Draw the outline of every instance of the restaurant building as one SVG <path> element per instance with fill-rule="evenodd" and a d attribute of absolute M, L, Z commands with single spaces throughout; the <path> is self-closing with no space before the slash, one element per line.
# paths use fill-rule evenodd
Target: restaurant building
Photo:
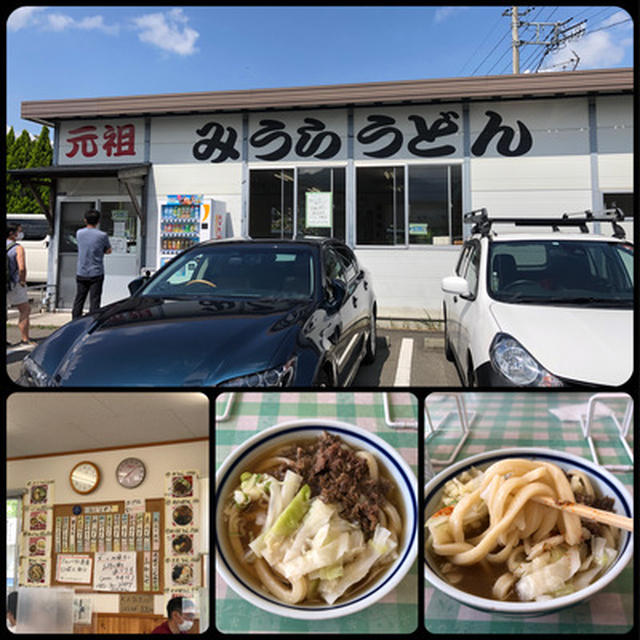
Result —
<path fill-rule="evenodd" d="M 335 236 L 353 247 L 361 263 L 372 272 L 381 318 L 439 318 L 441 313 L 440 279 L 451 273 L 469 229 L 463 222 L 462 212 L 484 207 L 494 216 L 545 217 L 618 205 L 630 219 L 633 215 L 633 69 L 618 69 L 267 89 L 22 102 L 22 117 L 54 129 L 54 166 L 10 171 L 27 186 L 45 180 L 54 182 L 53 201 L 42 204 L 54 227 L 49 259 L 49 283 L 55 308 L 70 309 L 75 289 L 75 233 L 87 208 L 93 205 L 102 211 L 101 227 L 111 235 L 114 252 L 106 258 L 105 303 L 127 296 L 126 284 L 144 269 L 157 270 L 169 257 L 197 240 L 235 236 L 289 238 L 298 234 Z"/>

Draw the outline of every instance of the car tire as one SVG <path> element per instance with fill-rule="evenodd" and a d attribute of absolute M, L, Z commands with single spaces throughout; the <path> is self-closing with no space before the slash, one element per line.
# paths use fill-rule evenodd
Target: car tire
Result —
<path fill-rule="evenodd" d="M 454 355 L 451 343 L 449 337 L 448 326 L 446 314 L 446 308 L 443 307 L 444 319 L 444 350 L 445 358 L 450 362 L 454 362 Z"/>
<path fill-rule="evenodd" d="M 376 314 L 373 310 L 370 319 L 370 330 L 366 346 L 366 351 L 363 360 L 363 364 L 371 364 L 375 362 L 377 345 L 376 344 L 377 339 L 376 322 Z"/>

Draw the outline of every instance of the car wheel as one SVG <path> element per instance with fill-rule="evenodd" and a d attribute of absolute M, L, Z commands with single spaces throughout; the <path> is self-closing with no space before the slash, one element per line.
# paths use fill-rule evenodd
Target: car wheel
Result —
<path fill-rule="evenodd" d="M 448 326 L 446 315 L 446 309 L 443 310 L 444 316 L 444 350 L 446 359 L 450 362 L 454 362 L 454 356 L 453 351 L 449 337 Z"/>
<path fill-rule="evenodd" d="M 373 310 L 370 319 L 370 329 L 369 336 L 367 342 L 365 355 L 363 359 L 363 364 L 371 364 L 375 361 L 376 355 L 376 343 L 377 339 L 376 322 L 376 314 Z"/>

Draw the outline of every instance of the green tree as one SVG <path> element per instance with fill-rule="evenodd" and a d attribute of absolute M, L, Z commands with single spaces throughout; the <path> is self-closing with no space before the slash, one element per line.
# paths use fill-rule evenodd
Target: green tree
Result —
<path fill-rule="evenodd" d="M 24 130 L 17 138 L 11 126 L 6 137 L 6 170 L 45 166 L 50 166 L 52 161 L 52 149 L 49 137 L 49 131 L 47 127 L 43 127 L 40 134 L 36 140 L 32 140 L 28 131 Z M 6 211 L 20 213 L 39 213 L 41 210 L 36 200 L 28 190 L 22 188 L 19 182 L 7 174 L 6 185 Z M 48 187 L 38 187 L 42 198 L 47 202 L 49 197 Z"/>
<path fill-rule="evenodd" d="M 45 125 L 36 139 L 32 144 L 31 156 L 27 166 L 29 168 L 49 166 L 52 164 L 53 151 L 49 136 L 49 130 Z M 51 188 L 47 186 L 38 186 L 36 188 L 40 197 L 43 202 L 48 203 Z M 35 211 L 40 212 L 39 206 Z"/>

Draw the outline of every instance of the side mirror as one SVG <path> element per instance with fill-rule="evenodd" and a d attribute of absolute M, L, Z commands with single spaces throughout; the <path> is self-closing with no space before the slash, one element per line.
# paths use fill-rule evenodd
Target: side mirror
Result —
<path fill-rule="evenodd" d="M 346 295 L 346 286 L 341 280 L 336 279 L 332 280 L 327 289 L 327 297 L 328 307 L 330 311 L 336 311 L 341 307 Z"/>
<path fill-rule="evenodd" d="M 462 297 L 467 297 L 471 294 L 468 282 L 463 278 L 459 276 L 448 276 L 443 279 L 441 285 L 442 291 Z"/>
<path fill-rule="evenodd" d="M 136 293 L 149 281 L 150 277 L 148 276 L 141 276 L 128 283 L 128 288 L 131 296 Z"/>

